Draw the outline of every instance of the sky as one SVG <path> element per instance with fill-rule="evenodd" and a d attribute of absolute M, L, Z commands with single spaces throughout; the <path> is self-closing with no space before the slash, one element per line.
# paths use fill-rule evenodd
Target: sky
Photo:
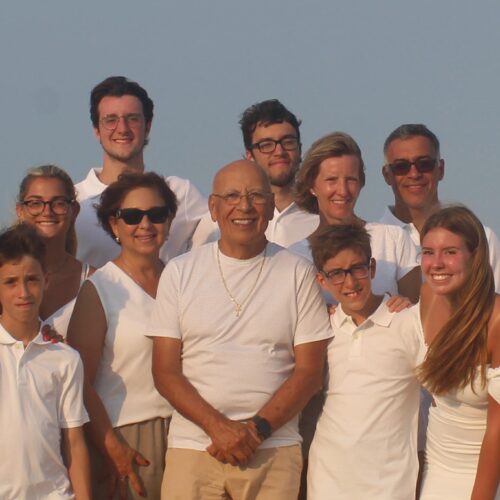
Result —
<path fill-rule="evenodd" d="M 0 7 L 1 110 L 0 132 L 2 151 L 0 194 L 0 222 L 4 225 L 13 221 L 17 188 L 27 168 L 52 162 L 66 169 L 76 183 L 87 175 L 89 168 L 101 165 L 101 149 L 94 136 L 87 109 L 91 88 L 109 75 L 123 75 L 139 82 L 155 101 L 155 116 L 145 156 L 147 169 L 191 179 L 205 195 L 209 193 L 212 176 L 219 167 L 243 156 L 244 150 L 237 120 L 242 111 L 255 102 L 276 97 L 302 119 L 301 134 L 304 149 L 324 134 L 337 130 L 352 134 L 362 149 L 368 178 L 356 208 L 357 214 L 369 221 L 378 220 L 393 197 L 381 174 L 383 141 L 401 123 L 424 123 L 439 136 L 446 174 L 439 187 L 441 201 L 462 202 L 475 211 L 482 221 L 500 234 L 498 190 L 500 178 L 499 132 L 500 46 L 500 3 L 496 1 L 467 2 L 463 0 L 365 0 L 255 1 L 223 0 L 144 1 L 120 0 L 73 2 L 66 0 L 25 1 L 3 0 Z"/>

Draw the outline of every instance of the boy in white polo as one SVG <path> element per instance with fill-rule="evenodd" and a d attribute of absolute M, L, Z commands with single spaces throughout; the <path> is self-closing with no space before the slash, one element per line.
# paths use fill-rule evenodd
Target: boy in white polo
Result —
<path fill-rule="evenodd" d="M 414 500 L 418 468 L 417 451 L 417 428 L 419 401 L 419 384 L 414 370 L 425 354 L 420 339 L 417 316 L 412 308 L 398 313 L 389 312 L 383 296 L 373 295 L 370 285 L 376 270 L 376 262 L 371 256 L 370 237 L 363 227 L 349 225 L 329 226 L 310 238 L 311 247 L 319 284 L 337 300 L 339 305 L 331 320 L 334 336 L 328 350 L 329 372 L 325 403 L 310 450 L 308 476 L 308 500 L 321 500 L 329 498 L 349 500 L 367 499 L 374 500 Z"/>
<path fill-rule="evenodd" d="M 0 498 L 10 500 L 61 499 L 90 499 L 90 473 L 88 457 L 82 426 L 89 419 L 82 402 L 83 370 L 78 353 L 64 344 L 46 341 L 41 333 L 38 312 L 46 282 L 43 269 L 44 245 L 33 228 L 19 225 L 0 233 L 0 302 L 2 311 L 0 325 Z M 61 455 L 61 432 L 64 460 Z"/>

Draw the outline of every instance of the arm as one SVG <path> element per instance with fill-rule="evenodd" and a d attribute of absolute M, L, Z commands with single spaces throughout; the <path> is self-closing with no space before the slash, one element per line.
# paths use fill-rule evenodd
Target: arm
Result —
<path fill-rule="evenodd" d="M 166 337 L 153 337 L 153 360 L 152 367 L 155 384 L 158 390 L 175 408 L 181 414 L 202 428 L 212 440 L 212 444 L 207 451 L 219 460 L 234 465 L 246 463 L 253 455 L 260 441 L 253 428 L 246 424 L 230 420 L 205 401 L 182 373 L 181 354 L 182 344 L 180 340 Z"/>
<path fill-rule="evenodd" d="M 398 292 L 400 296 L 406 297 L 413 303 L 417 303 L 419 299 L 421 283 L 421 274 L 419 266 L 417 266 L 400 279 L 398 281 Z"/>
<path fill-rule="evenodd" d="M 86 444 L 82 427 L 75 427 L 73 428 L 66 428 L 62 429 L 63 439 L 63 450 L 70 480 L 76 499 L 79 500 L 91 499 L 90 463 Z"/>
<path fill-rule="evenodd" d="M 70 345 L 79 351 L 84 367 L 85 376 L 84 385 L 84 401 L 91 421 L 86 425 L 86 429 L 95 446 L 112 462 L 115 474 L 111 479 L 113 489 L 118 477 L 128 477 L 132 487 L 138 494 L 144 493 L 140 482 L 132 466 L 135 462 L 140 465 L 148 465 L 149 463 L 144 457 L 121 440 L 114 431 L 104 406 L 93 386 L 102 353 L 107 327 L 106 317 L 99 297 L 93 284 L 87 280 L 82 287 L 78 296 L 68 329 L 68 341 Z"/>
<path fill-rule="evenodd" d="M 473 490 L 471 500 L 493 500 L 500 483 L 500 404 L 489 394 L 488 399 L 487 422 L 486 429 L 481 448 L 476 476 Z M 491 354 L 491 367 L 500 367 L 500 298 L 498 295 L 492 316 L 489 323 L 488 336 L 488 349 Z"/>

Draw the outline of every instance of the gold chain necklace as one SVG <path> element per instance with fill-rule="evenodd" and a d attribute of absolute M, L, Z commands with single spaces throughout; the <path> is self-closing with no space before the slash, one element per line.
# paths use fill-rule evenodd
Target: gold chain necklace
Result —
<path fill-rule="evenodd" d="M 232 294 L 229 289 L 223 274 L 220 258 L 220 251 L 217 247 L 217 260 L 219 272 L 222 280 L 223 285 L 230 299 L 233 303 L 235 308 L 236 317 L 239 317 L 242 311 L 243 307 L 246 302 L 250 297 L 256 287 L 258 281 L 262 272 L 263 267 L 266 255 L 267 247 L 266 246 L 262 257 L 260 267 L 255 281 L 250 290 L 246 296 L 240 304 Z"/>

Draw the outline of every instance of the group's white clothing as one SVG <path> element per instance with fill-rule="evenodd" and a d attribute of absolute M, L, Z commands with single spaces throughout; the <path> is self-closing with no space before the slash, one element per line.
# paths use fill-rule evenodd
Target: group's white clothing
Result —
<path fill-rule="evenodd" d="M 500 244 L 496 235 L 489 227 L 484 226 L 484 228 L 488 243 L 490 263 L 493 270 L 495 282 L 496 293 L 500 293 Z M 417 248 L 420 252 L 420 235 L 417 229 L 413 223 L 406 223 L 397 218 L 393 213 L 394 207 L 392 206 L 387 206 L 384 213 L 379 222 L 385 224 L 398 226 L 404 229 L 411 238 Z"/>
<path fill-rule="evenodd" d="M 475 480 L 481 446 L 485 432 L 487 419 L 488 394 L 500 404 L 500 367 L 493 368 L 487 367 L 487 386 L 483 388 L 480 382 L 480 372 L 477 373 L 474 383 L 461 390 L 455 390 L 443 396 L 433 395 L 435 405 L 430 408 L 427 435 L 426 458 L 420 500 L 469 500 Z M 425 342 L 422 327 L 420 323 L 420 333 L 423 345 Z M 500 500 L 500 485 L 494 499 Z"/>
<path fill-rule="evenodd" d="M 308 500 L 337 499 L 414 500 L 418 468 L 417 449 L 417 430 L 419 399 L 419 386 L 415 369 L 423 358 L 424 350 L 420 339 L 417 316 L 412 309 L 390 314 L 384 300 L 373 314 L 358 327 L 339 305 L 331 320 L 334 335 L 328 350 L 329 371 L 325 402 L 310 449 L 308 475 Z"/>
<path fill-rule="evenodd" d="M 105 314 L 107 327 L 103 348 L 96 375 L 94 386 L 104 405 L 113 427 L 140 422 L 160 417 L 165 418 L 171 415 L 172 409 L 168 403 L 156 390 L 151 372 L 152 360 L 152 340 L 143 335 L 155 302 L 154 298 L 149 295 L 131 278 L 113 262 L 108 262 L 88 279 L 94 286 L 97 292 Z"/>
<path fill-rule="evenodd" d="M 107 262 L 115 258 L 120 253 L 120 247 L 99 225 L 94 205 L 98 203 L 101 194 L 107 186 L 99 180 L 98 175 L 103 169 L 91 169 L 86 178 L 75 186 L 80 207 L 80 211 L 75 223 L 78 245 L 77 258 L 83 262 L 87 262 L 94 267 L 100 267 Z M 169 233 L 169 237 L 160 251 L 160 256 L 165 262 L 189 249 L 192 235 L 201 218 L 206 214 L 208 209 L 206 200 L 188 180 L 173 176 L 167 176 L 165 179 L 176 196 L 178 203 L 177 213 L 172 223 Z"/>
<path fill-rule="evenodd" d="M 0 325 L 0 478 L 0 499 L 28 500 L 49 499 L 58 500 L 74 498 L 61 453 L 61 429 L 79 427 L 89 420 L 83 404 L 83 368 L 78 353 L 63 343 L 54 344 L 44 341 L 40 333 L 24 348 L 23 342 L 15 339 Z"/>
<path fill-rule="evenodd" d="M 265 234 L 268 241 L 286 248 L 297 242 L 306 238 L 317 229 L 319 222 L 319 216 L 315 214 L 311 214 L 299 208 L 294 201 L 281 212 L 275 207 L 273 219 L 269 223 Z M 193 236 L 193 247 L 209 242 L 216 241 L 221 237 L 217 223 L 212 220 L 209 212 L 201 220 Z"/>
<path fill-rule="evenodd" d="M 375 277 L 372 282 L 372 287 L 373 293 L 381 295 L 388 293 L 392 295 L 398 294 L 398 281 L 414 268 L 419 266 L 417 259 L 417 249 L 409 237 L 402 229 L 395 226 L 370 222 L 372 223 L 366 223 L 365 227 L 371 238 L 372 257 L 376 260 L 376 272 Z M 307 240 L 303 240 L 290 247 L 290 250 L 302 255 L 312 261 L 311 251 Z"/>
<path fill-rule="evenodd" d="M 313 268 L 306 260 L 272 243 L 267 244 L 266 251 L 250 259 L 234 259 L 219 253 L 224 279 L 230 292 L 243 306 L 239 317 L 224 285 L 217 261 L 218 243 L 214 242 L 200 247 L 169 262 L 160 279 L 156 301 L 147 335 L 174 338 L 182 341 L 182 369 L 184 375 L 206 401 L 232 420 L 248 420 L 260 409 L 291 374 L 294 367 L 294 346 L 330 338 L 332 334 L 327 313 L 318 286 L 315 282 Z M 211 441 L 201 428 L 174 410 L 169 433 L 169 447 L 205 450 Z M 262 449 L 297 444 L 301 442 L 296 416 L 276 431 L 261 444 Z"/>
<path fill-rule="evenodd" d="M 43 321 L 43 324 L 48 324 L 60 335 L 65 338 L 66 338 L 68 328 L 71 317 L 76 301 L 76 297 L 75 297 L 64 305 Z M 89 264 L 83 263 L 80 281 L 80 287 L 89 275 L 90 268 Z"/>

